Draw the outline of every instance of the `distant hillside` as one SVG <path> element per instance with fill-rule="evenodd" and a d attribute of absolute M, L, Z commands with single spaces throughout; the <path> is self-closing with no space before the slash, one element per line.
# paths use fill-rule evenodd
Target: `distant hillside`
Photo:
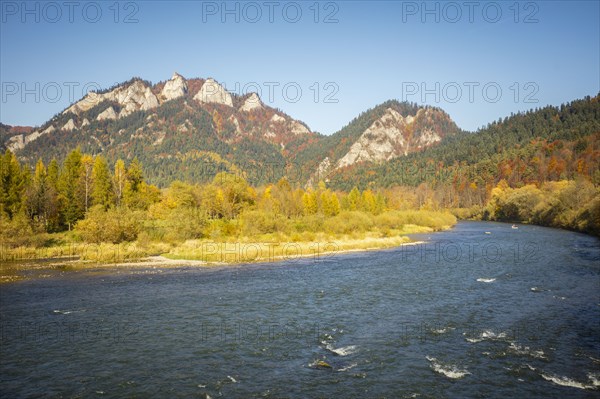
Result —
<path fill-rule="evenodd" d="M 5 126 L 2 141 L 3 146 L 15 152 L 23 160 L 32 165 L 41 157 L 46 163 L 52 158 L 63 159 L 71 149 L 79 146 L 85 152 L 104 155 L 113 162 L 118 158 L 131 159 L 137 156 L 144 165 L 146 174 L 151 182 L 164 186 L 176 179 L 200 182 L 210 181 L 219 170 L 226 170 L 242 173 L 256 184 L 281 178 L 286 172 L 289 155 L 297 147 L 318 137 L 303 123 L 292 118 L 280 111 L 264 105 L 256 93 L 239 96 L 228 92 L 213 79 L 186 79 L 175 73 L 171 79 L 153 86 L 148 82 L 137 78 L 97 93 L 91 93 L 33 131 L 23 131 L 19 133 Z"/>
<path fill-rule="evenodd" d="M 427 107 L 420 107 L 415 104 L 390 100 L 364 112 L 335 134 L 325 137 L 316 145 L 302 149 L 295 158 L 296 162 L 304 168 L 305 172 L 311 176 L 311 181 L 332 179 L 336 175 L 363 165 L 384 164 L 393 159 L 399 158 L 435 145 L 447 138 L 460 133 L 460 130 L 447 114 L 439 108 Z"/>
<path fill-rule="evenodd" d="M 363 187 L 389 187 L 397 185 L 416 186 L 424 182 L 432 186 L 446 185 L 455 193 L 487 191 L 503 178 L 513 187 L 529 183 L 540 183 L 551 180 L 572 179 L 582 175 L 596 184 L 600 184 L 600 101 L 598 95 L 555 107 L 550 106 L 514 115 L 493 123 L 475 133 L 464 133 L 449 137 L 438 145 L 384 163 L 359 165 L 350 171 L 331 176 L 331 185 L 338 188 L 350 189 L 354 186 Z"/>
<path fill-rule="evenodd" d="M 225 170 L 240 174 L 256 185 L 276 181 L 285 176 L 295 184 L 316 183 L 330 174 L 365 163 L 382 163 L 436 144 L 446 137 L 456 134 L 459 130 L 446 113 L 436 108 L 420 108 L 414 104 L 388 101 L 362 114 L 332 137 L 313 133 L 304 123 L 264 104 L 255 92 L 241 96 L 230 93 L 214 79 L 187 79 L 176 73 L 170 79 L 154 85 L 140 78 L 134 78 L 110 88 L 89 94 L 34 130 L 21 130 L 5 127 L 0 144 L 16 153 L 20 159 L 32 166 L 40 157 L 47 163 L 52 158 L 63 159 L 71 149 L 78 147 L 86 153 L 105 155 L 111 162 L 119 158 L 130 160 L 137 156 L 144 166 L 146 175 L 151 183 L 165 186 L 175 179 L 191 182 L 208 182 L 217 172 Z"/>
<path fill-rule="evenodd" d="M 488 198 L 492 187 L 504 178 L 511 187 L 581 176 L 600 185 L 600 102 L 598 97 L 589 97 L 556 107 L 549 106 L 505 118 L 473 133 L 462 132 L 443 109 L 390 100 L 362 113 L 335 134 L 327 136 L 312 132 L 304 123 L 262 103 L 257 94 L 236 95 L 228 92 L 215 79 L 187 79 L 176 73 L 170 79 L 156 84 L 137 78 L 98 92 L 89 94 L 37 128 L 0 126 L 0 146 L 10 149 L 23 161 L 32 166 L 41 157 L 46 164 L 53 158 L 62 159 L 77 146 L 85 153 L 102 154 L 112 163 L 119 158 L 130 160 L 138 156 L 149 182 L 165 187 L 176 179 L 196 183 L 208 182 L 220 171 L 229 171 L 243 176 L 253 185 L 275 182 L 286 176 L 293 185 L 315 185 L 322 180 L 335 189 L 351 190 L 355 185 L 362 189 L 426 184 L 431 188 L 443 187 L 448 203 L 459 197 L 462 205 L 468 206 L 471 198 Z"/>
<path fill-rule="evenodd" d="M 33 127 L 25 126 L 12 126 L 0 123 L 0 143 L 4 143 L 8 141 L 12 137 L 18 135 L 31 133 L 33 131 Z"/>

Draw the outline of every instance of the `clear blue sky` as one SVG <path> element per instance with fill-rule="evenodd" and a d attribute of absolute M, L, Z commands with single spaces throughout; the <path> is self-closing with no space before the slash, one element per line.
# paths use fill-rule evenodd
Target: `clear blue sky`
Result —
<path fill-rule="evenodd" d="M 312 129 L 330 135 L 360 113 L 390 98 L 437 105 L 447 111 L 462 129 L 473 130 L 510 113 L 550 104 L 555 105 L 600 92 L 600 9 L 598 1 L 568 1 L 506 2 L 446 2 L 356 1 L 322 2 L 228 2 L 224 11 L 221 2 L 168 2 L 152 1 L 112 2 L 76 1 L 72 9 L 63 2 L 14 2 L 1 0 L 0 39 L 1 122 L 13 125 L 39 125 L 83 95 L 85 87 L 107 87 L 137 75 L 154 83 L 168 79 L 175 70 L 185 77 L 214 77 L 232 91 L 255 91 L 253 82 L 257 83 L 264 101 L 307 123 Z"/>

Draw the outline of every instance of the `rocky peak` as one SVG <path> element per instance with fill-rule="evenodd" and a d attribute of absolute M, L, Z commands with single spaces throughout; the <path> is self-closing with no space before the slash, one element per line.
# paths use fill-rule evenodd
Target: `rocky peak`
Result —
<path fill-rule="evenodd" d="M 387 108 L 382 116 L 374 122 L 365 130 L 356 142 L 352 144 L 349 151 L 336 164 L 337 169 L 361 162 L 375 162 L 386 161 L 399 156 L 406 155 L 410 152 L 434 144 L 442 139 L 429 124 L 433 123 L 431 119 L 432 111 L 428 109 L 419 109 L 415 116 L 408 116 L 404 117 L 392 108 Z M 416 128 L 417 122 L 423 122 Z"/>
<path fill-rule="evenodd" d="M 379 161 L 391 159 L 399 148 L 407 152 L 406 143 L 403 134 L 406 123 L 403 117 L 395 110 L 388 108 L 383 115 L 364 131 L 357 141 L 353 144 L 347 154 L 342 157 L 337 163 L 337 168 L 345 167 L 359 162 L 372 161 Z"/>
<path fill-rule="evenodd" d="M 152 109 L 158 107 L 159 103 L 157 98 L 146 84 L 139 80 L 134 80 L 131 84 L 120 86 L 106 93 L 96 93 L 92 92 L 87 94 L 84 98 L 66 109 L 62 114 L 72 113 L 76 115 L 89 110 L 103 101 L 111 101 L 116 102 L 123 108 L 118 117 L 126 116 L 135 111 Z"/>
<path fill-rule="evenodd" d="M 66 123 L 65 124 L 61 129 L 65 131 L 72 131 L 77 129 L 73 119 L 72 118 Z"/>
<path fill-rule="evenodd" d="M 257 110 L 264 109 L 264 106 L 257 93 L 252 93 L 245 101 L 243 105 L 240 107 L 240 111 L 247 112 L 249 112 Z"/>
<path fill-rule="evenodd" d="M 167 101 L 181 97 L 185 95 L 188 91 L 188 87 L 187 82 L 182 76 L 175 72 L 171 78 L 171 79 L 166 82 L 160 94 L 161 100 L 163 101 Z"/>
<path fill-rule="evenodd" d="M 113 120 L 117 119 L 117 115 L 113 107 L 111 106 L 97 116 L 97 120 L 99 121 L 106 120 Z"/>
<path fill-rule="evenodd" d="M 225 89 L 225 88 L 213 79 L 209 77 L 204 83 L 198 92 L 193 99 L 201 103 L 214 103 L 221 104 L 233 107 L 233 103 L 231 95 Z"/>
<path fill-rule="evenodd" d="M 124 90 L 117 90 L 115 94 L 115 99 L 123 108 L 118 117 L 123 117 L 140 110 L 149 110 L 158 107 L 159 103 L 157 97 L 152 93 L 151 88 L 146 86 L 142 81 L 136 81 Z"/>
<path fill-rule="evenodd" d="M 294 135 L 299 135 L 308 134 L 311 132 L 310 131 L 306 126 L 299 122 L 295 120 L 294 120 L 289 123 L 289 127 L 291 131 Z"/>

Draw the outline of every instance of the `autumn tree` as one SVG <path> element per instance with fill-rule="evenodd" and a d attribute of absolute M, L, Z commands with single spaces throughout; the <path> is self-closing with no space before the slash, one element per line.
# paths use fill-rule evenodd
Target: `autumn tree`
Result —
<path fill-rule="evenodd" d="M 20 164 L 14 154 L 8 149 L 2 158 L 0 156 L 0 213 L 4 213 L 10 218 L 16 215 L 21 209 L 26 182 L 26 178 Z"/>
<path fill-rule="evenodd" d="M 92 156 L 88 154 L 83 154 L 81 158 L 81 172 L 80 179 L 81 181 L 80 188 L 82 191 L 85 212 L 87 212 L 91 203 L 92 185 L 92 175 L 94 164 L 94 160 Z"/>
<path fill-rule="evenodd" d="M 217 195 L 216 202 L 220 204 L 223 212 L 223 216 L 230 219 L 236 217 L 244 207 L 253 204 L 255 200 L 255 194 L 245 179 L 239 176 L 227 173 L 228 172 L 219 172 L 213 180 L 213 185 L 217 188 L 216 197 Z"/>
<path fill-rule="evenodd" d="M 108 209 L 113 203 L 114 193 L 110 174 L 106 160 L 100 155 L 98 155 L 94 162 L 92 173 L 92 199 L 94 205 L 101 205 L 104 209 Z"/>
<path fill-rule="evenodd" d="M 355 186 L 348 195 L 347 198 L 347 204 L 348 210 L 354 211 L 355 210 L 359 209 L 360 206 L 361 196 L 360 192 L 356 186 Z"/>
<path fill-rule="evenodd" d="M 85 203 L 82 199 L 80 186 L 83 167 L 82 166 L 82 156 L 78 147 L 76 150 L 71 151 L 65 160 L 60 175 L 58 184 L 59 188 L 60 197 L 63 207 L 63 214 L 64 220 L 70 230 L 73 224 L 84 216 L 85 207 Z"/>
<path fill-rule="evenodd" d="M 118 206 L 120 206 L 123 198 L 126 184 L 127 180 L 127 174 L 124 161 L 119 158 L 115 164 L 113 179 L 113 184 L 115 196 L 116 204 Z"/>
<path fill-rule="evenodd" d="M 143 208 L 143 203 L 140 193 L 143 181 L 143 174 L 142 165 L 136 156 L 128 166 L 126 173 L 126 180 L 123 192 L 123 198 L 126 205 L 133 208 Z"/>
<path fill-rule="evenodd" d="M 312 215 L 318 213 L 318 205 L 317 194 L 314 190 L 309 190 L 303 194 L 302 199 L 303 209 L 304 215 Z"/>
<path fill-rule="evenodd" d="M 42 225 L 47 231 L 50 208 L 52 207 L 50 195 L 50 191 L 47 176 L 47 170 L 41 158 L 36 164 L 34 175 L 31 183 L 26 191 L 26 200 L 28 216 L 37 223 Z"/>
<path fill-rule="evenodd" d="M 321 201 L 322 211 L 325 216 L 334 216 L 340 213 L 340 204 L 337 195 L 329 190 L 321 192 Z"/>

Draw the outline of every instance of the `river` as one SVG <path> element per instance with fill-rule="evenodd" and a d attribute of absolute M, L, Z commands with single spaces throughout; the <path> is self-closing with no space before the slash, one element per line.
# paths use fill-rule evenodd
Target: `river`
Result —
<path fill-rule="evenodd" d="M 502 223 L 460 222 L 450 231 L 413 237 L 426 243 L 373 252 L 351 253 L 283 262 L 208 268 L 184 267 L 129 267 L 49 272 L 44 277 L 0 284 L 0 396 L 4 398 L 38 397 L 239 398 L 503 398 L 600 397 L 600 241 L 593 237 L 562 230 L 520 225 L 518 229 Z"/>

